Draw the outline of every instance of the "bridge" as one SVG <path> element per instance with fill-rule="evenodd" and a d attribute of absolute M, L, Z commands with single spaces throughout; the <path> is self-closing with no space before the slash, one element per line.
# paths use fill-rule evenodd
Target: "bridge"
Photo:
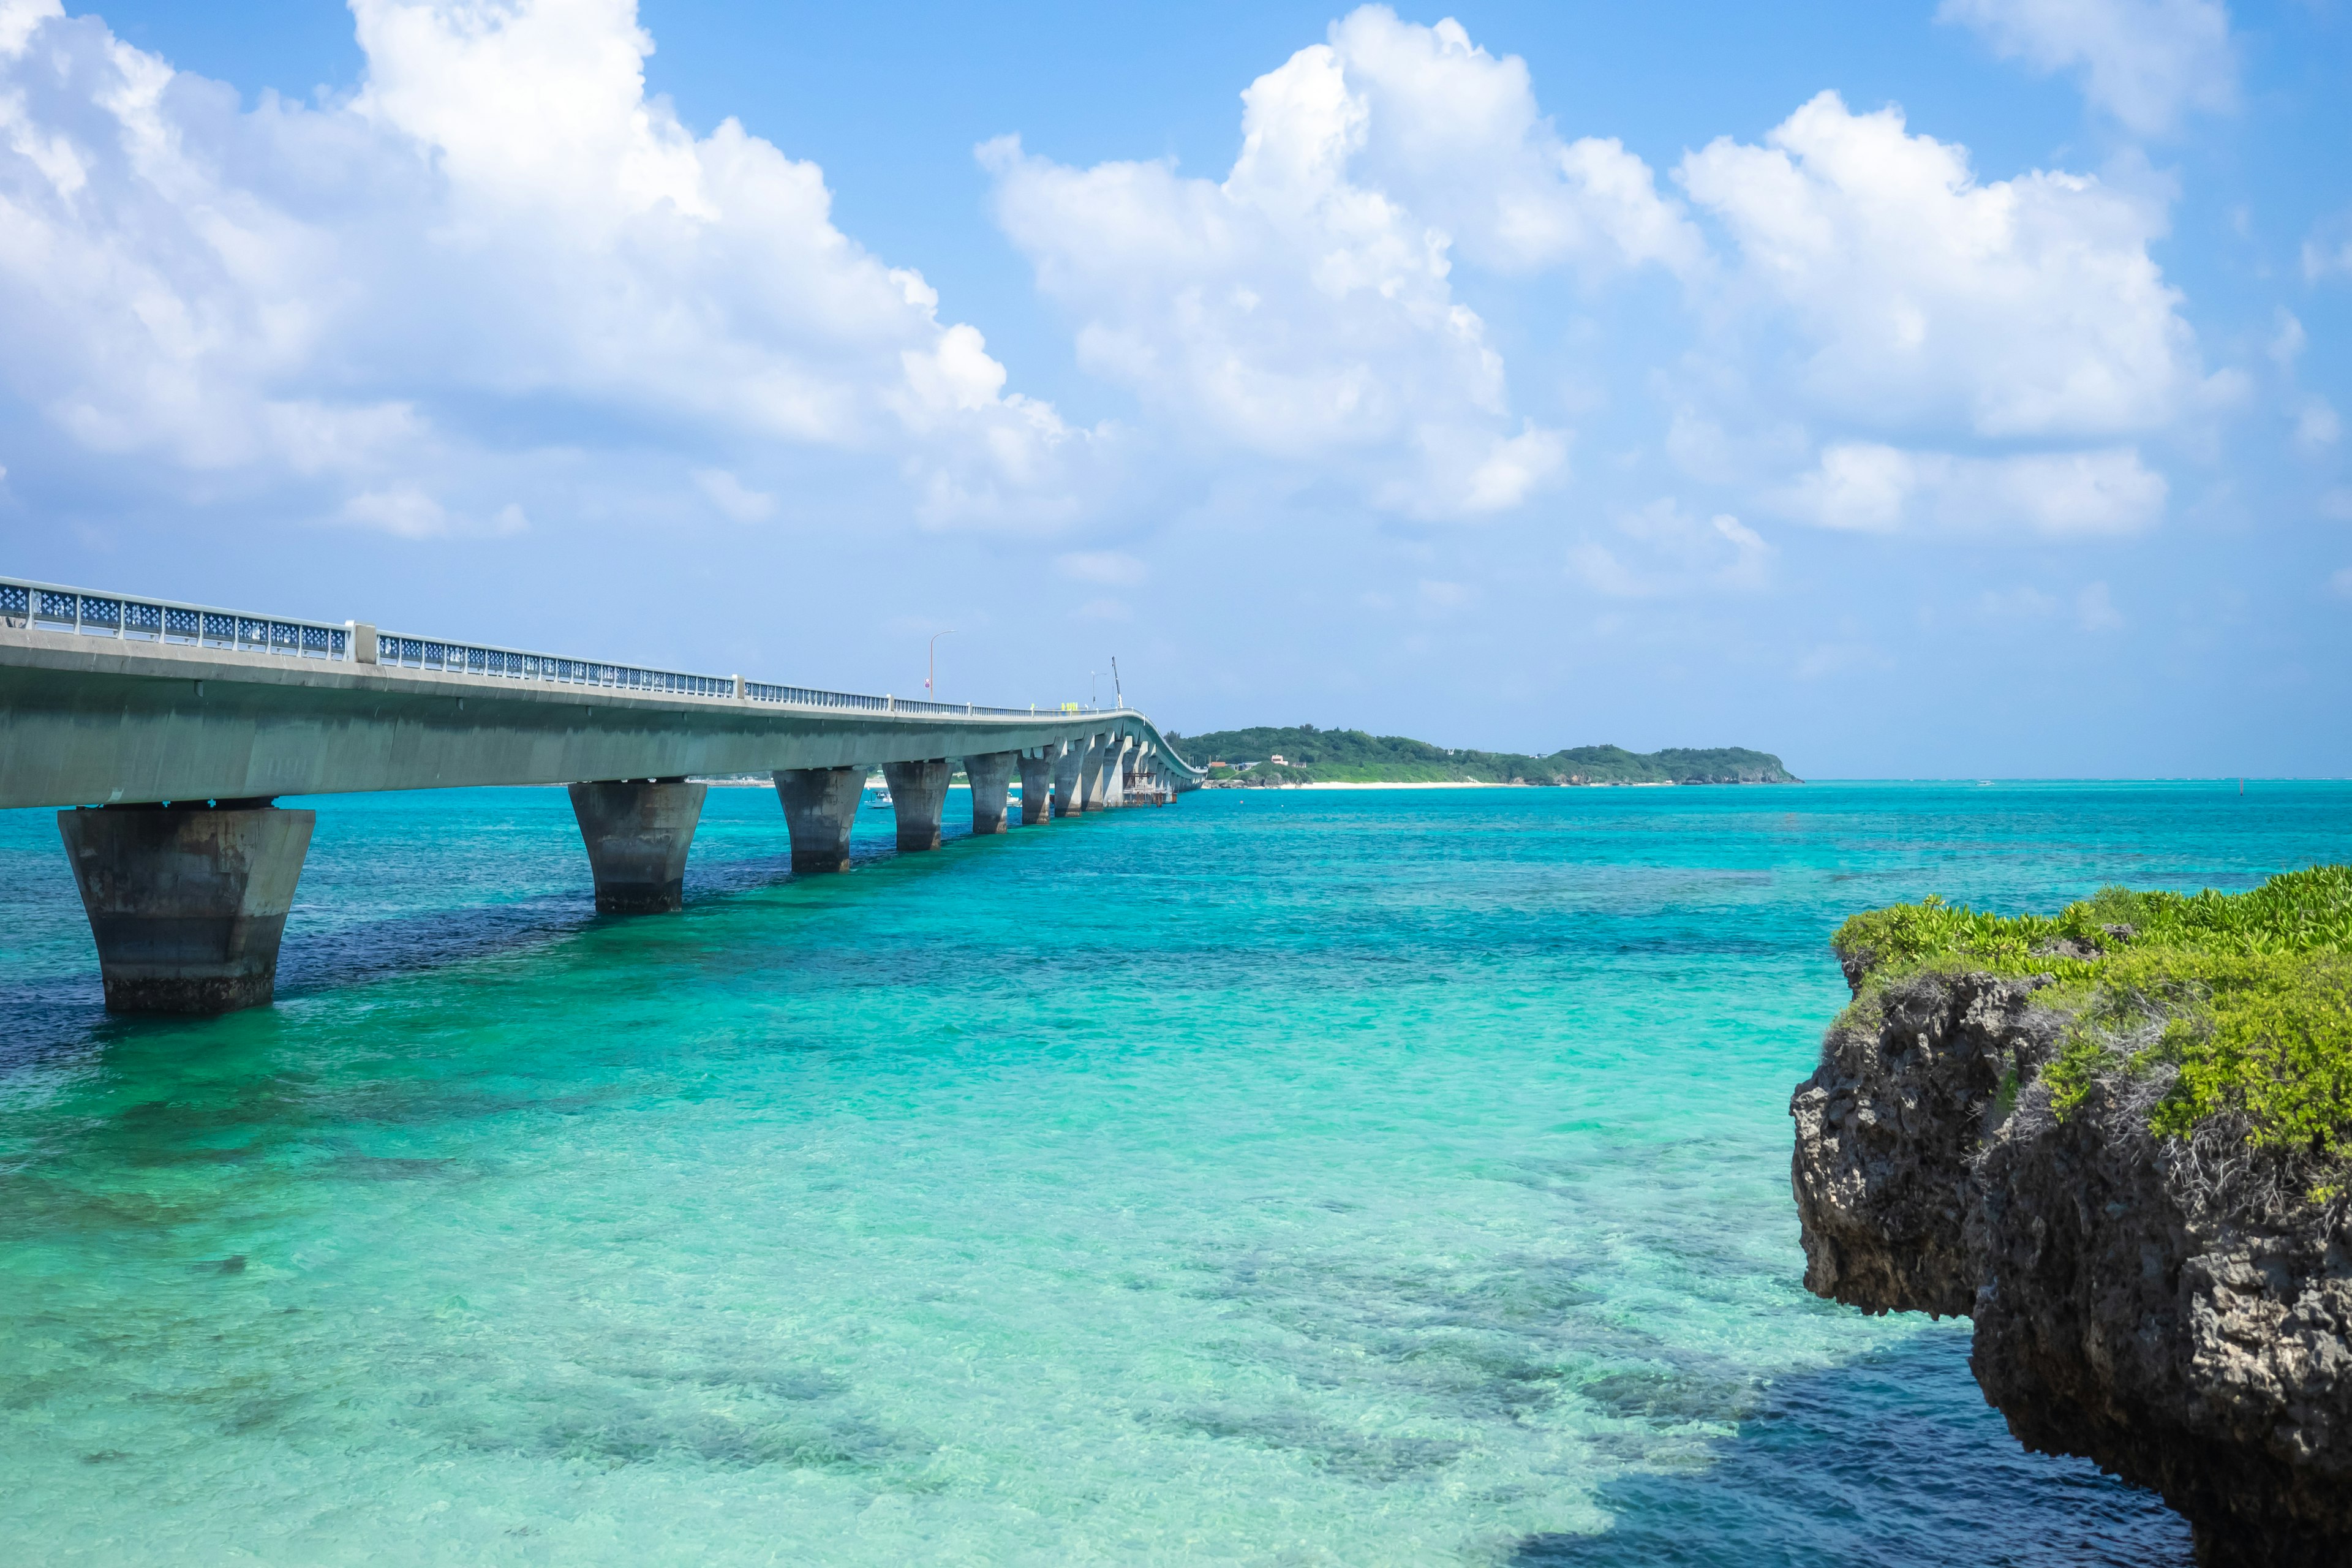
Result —
<path fill-rule="evenodd" d="M 643 914 L 680 910 L 685 865 L 710 776 L 771 775 L 780 799 L 794 874 L 842 872 L 869 768 L 885 773 L 901 851 L 936 849 L 956 762 L 969 779 L 973 833 L 985 836 L 1131 804 L 1168 804 L 1202 779 L 1143 714 L 1124 707 L 1003 708 L 845 693 L 393 633 L 364 623 L 292 619 L 0 578 L 0 808 L 53 807 L 96 941 L 109 1010 L 211 1014 L 266 1004 L 316 813 L 276 806 L 279 795 L 515 784 L 568 784 L 600 911 Z"/>

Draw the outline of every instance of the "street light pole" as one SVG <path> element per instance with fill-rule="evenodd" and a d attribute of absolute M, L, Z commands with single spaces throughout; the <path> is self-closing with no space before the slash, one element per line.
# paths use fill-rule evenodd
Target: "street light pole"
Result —
<path fill-rule="evenodd" d="M 929 640 L 929 669 L 926 681 L 926 689 L 936 700 L 937 695 L 935 686 L 936 666 L 936 644 L 940 637 L 955 634 L 951 627 L 934 634 Z"/>
<path fill-rule="evenodd" d="M 1112 656 L 1110 659 L 1115 687 L 1115 699 L 1118 708 L 1123 710 L 1123 688 L 1120 684 L 1116 657 Z"/>

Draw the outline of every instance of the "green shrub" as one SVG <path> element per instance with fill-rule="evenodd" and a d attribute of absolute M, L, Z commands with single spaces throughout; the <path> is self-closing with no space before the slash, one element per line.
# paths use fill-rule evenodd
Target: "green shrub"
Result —
<path fill-rule="evenodd" d="M 1927 970 L 1977 970 L 2011 977 L 2049 976 L 2045 1002 L 2068 1021 L 2059 1058 L 2046 1072 L 2057 1114 L 2067 1116 L 2103 1074 L 2173 1068 L 2173 1081 L 2150 1115 L 2154 1131 L 2179 1137 L 2218 1115 L 2242 1117 L 2254 1143 L 2327 1154 L 2352 1153 L 2352 866 L 2326 866 L 2275 877 L 2246 894 L 2144 892 L 2111 887 L 2052 916 L 1998 916 L 1935 900 L 1864 912 L 1845 921 L 1832 940 L 1841 958 L 1867 969 L 1864 1003 L 1889 984 Z"/>

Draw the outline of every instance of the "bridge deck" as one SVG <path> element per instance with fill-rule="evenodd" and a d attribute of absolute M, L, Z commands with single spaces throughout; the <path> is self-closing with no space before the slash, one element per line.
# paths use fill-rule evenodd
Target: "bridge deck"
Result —
<path fill-rule="evenodd" d="M 1130 710 L 1034 712 L 858 710 L 737 696 L 656 693 L 108 637 L 22 626 L 0 628 L 0 807 L 28 807 L 772 772 L 1015 752 L 1097 735 L 1131 737 L 1183 778 L 1194 775 L 1146 717 Z"/>

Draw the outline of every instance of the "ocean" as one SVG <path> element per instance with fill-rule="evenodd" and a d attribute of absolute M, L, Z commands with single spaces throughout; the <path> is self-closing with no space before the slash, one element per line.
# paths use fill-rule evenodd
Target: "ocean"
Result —
<path fill-rule="evenodd" d="M 1826 940 L 1846 912 L 1931 892 L 1996 908 L 2051 910 L 2103 884 L 2242 889 L 2275 870 L 2352 856 L 2352 786 L 2231 784 L 1815 784 L 1732 789 L 1218 792 L 899 857 L 884 811 L 866 812 L 851 875 L 794 879 L 772 791 L 712 789 L 677 917 L 598 917 L 566 795 L 545 788 L 301 799 L 320 816 L 271 1008 L 203 1021 L 110 1018 L 51 813 L 0 813 L 0 1555 L 38 1564 L 2186 1564 L 2187 1529 L 2145 1492 L 2017 1447 L 1967 1374 L 1967 1324 L 1864 1317 L 1802 1291 L 1785 1105 L 1846 994 Z"/>

